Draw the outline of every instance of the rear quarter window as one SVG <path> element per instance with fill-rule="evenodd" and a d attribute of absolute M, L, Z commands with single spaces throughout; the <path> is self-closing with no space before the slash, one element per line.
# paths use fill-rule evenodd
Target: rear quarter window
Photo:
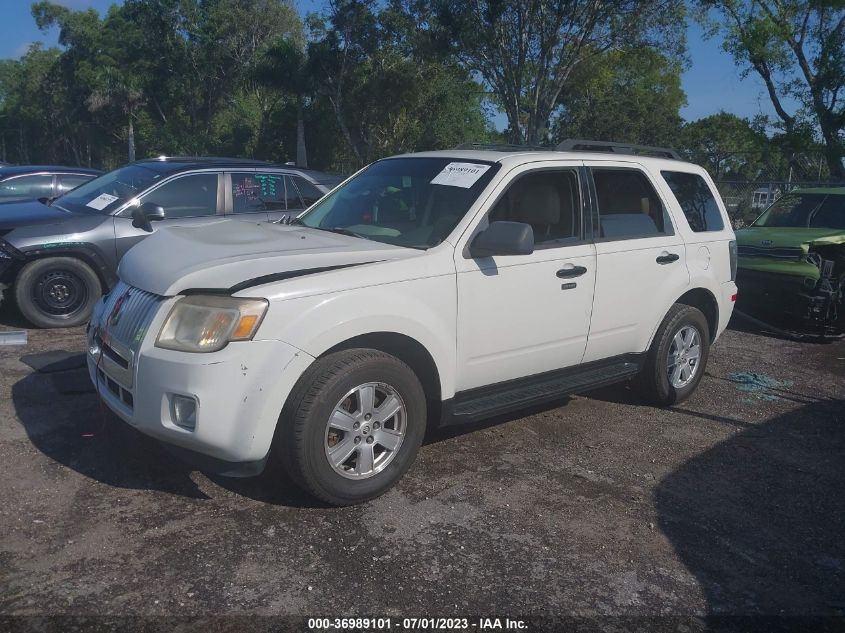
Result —
<path fill-rule="evenodd" d="M 724 229 L 724 224 L 718 204 L 708 184 L 700 175 L 686 172 L 662 171 L 661 174 L 675 196 L 683 212 L 692 231 L 697 232 L 720 231 Z"/>

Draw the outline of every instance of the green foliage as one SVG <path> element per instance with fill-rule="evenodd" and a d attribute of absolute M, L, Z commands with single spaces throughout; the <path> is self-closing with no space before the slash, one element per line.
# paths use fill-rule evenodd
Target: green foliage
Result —
<path fill-rule="evenodd" d="M 686 96 L 681 86 L 681 63 L 668 58 L 653 48 L 640 48 L 609 51 L 578 67 L 558 98 L 563 107 L 552 124 L 552 137 L 557 142 L 565 138 L 578 138 L 666 146 L 676 145 L 682 122 L 680 110 L 686 103 Z"/>
<path fill-rule="evenodd" d="M 841 98 L 845 89 L 845 3 L 838 0 L 699 0 L 703 20 L 708 21 L 709 11 L 720 18 L 719 23 L 711 25 L 712 32 L 722 32 L 724 47 L 747 72 L 755 72 L 763 81 L 786 135 L 795 139 L 806 135 L 807 129 L 817 131 L 822 140 L 830 173 L 836 178 L 845 179 L 845 101 Z M 790 98 L 799 104 L 797 108 L 790 108 Z"/>

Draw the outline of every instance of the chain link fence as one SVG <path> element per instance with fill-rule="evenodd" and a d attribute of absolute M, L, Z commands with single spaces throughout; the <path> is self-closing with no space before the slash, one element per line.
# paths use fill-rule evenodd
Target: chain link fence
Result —
<path fill-rule="evenodd" d="M 835 182 L 830 179 L 824 156 L 820 153 L 769 153 L 765 156 L 757 153 L 729 152 L 710 152 L 705 155 L 690 153 L 689 160 L 705 167 L 714 179 L 735 228 L 741 228 L 748 225 L 771 204 L 785 194 L 795 189 L 830 186 L 845 186 L 844 182 Z"/>

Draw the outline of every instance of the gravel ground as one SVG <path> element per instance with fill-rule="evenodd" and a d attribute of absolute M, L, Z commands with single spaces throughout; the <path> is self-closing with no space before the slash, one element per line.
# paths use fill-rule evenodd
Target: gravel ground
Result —
<path fill-rule="evenodd" d="M 322 507 L 295 490 L 275 468 L 251 480 L 228 480 L 192 471 L 99 407 L 81 368 L 51 373 L 34 372 L 19 357 L 46 350 L 82 351 L 83 330 L 29 331 L 28 346 L 0 348 L 0 611 L 1 615 L 145 616 L 292 615 L 448 616 L 455 614 L 514 616 L 671 616 L 713 618 L 721 615 L 842 616 L 845 604 L 845 344 L 794 343 L 731 328 L 715 346 L 702 385 L 690 400 L 668 411 L 645 406 L 624 386 L 601 390 L 477 426 L 437 433 L 426 442 L 414 467 L 395 489 L 367 505 L 342 509 Z M 19 326 L 7 313 L 0 329 Z M 0 626 L 19 627 L 22 621 L 5 619 Z"/>

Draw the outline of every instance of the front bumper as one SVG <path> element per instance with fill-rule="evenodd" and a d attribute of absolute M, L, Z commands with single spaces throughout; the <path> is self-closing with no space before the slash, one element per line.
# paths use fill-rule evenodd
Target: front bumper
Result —
<path fill-rule="evenodd" d="M 95 328 L 90 328 L 87 361 L 91 380 L 104 403 L 121 418 L 141 432 L 179 449 L 183 455 L 207 456 L 207 464 L 217 463 L 224 474 L 239 474 L 238 463 L 250 471 L 250 463 L 260 463 L 267 457 L 281 410 L 291 389 L 313 357 L 281 341 L 260 340 L 232 343 L 218 352 L 208 354 L 180 352 L 153 347 L 152 336 L 145 338 L 131 362 L 125 367 L 116 366 L 115 358 L 97 337 Z M 177 396 L 194 400 L 196 410 L 193 428 L 177 425 L 175 403 Z M 187 459 L 195 464 L 199 459 Z"/>

